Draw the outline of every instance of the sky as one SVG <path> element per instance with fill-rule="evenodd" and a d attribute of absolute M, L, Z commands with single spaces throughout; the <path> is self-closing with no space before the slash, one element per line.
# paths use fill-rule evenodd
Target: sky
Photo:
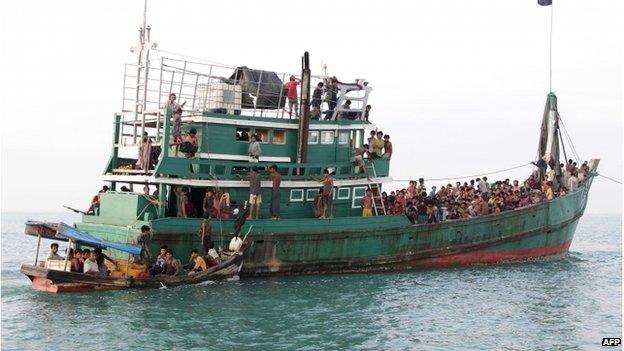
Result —
<path fill-rule="evenodd" d="M 313 75 L 319 73 L 323 62 L 328 65 L 328 73 L 345 79 L 366 78 L 374 89 L 370 97 L 371 121 L 390 136 L 395 147 L 390 172 L 395 179 L 432 178 L 478 174 L 528 163 L 535 158 L 543 108 L 548 90 L 550 8 L 538 6 L 535 0 L 511 1 L 489 1 L 457 0 L 435 1 L 218 1 L 149 1 L 147 17 L 152 29 L 152 37 L 161 49 L 230 64 L 284 72 L 300 72 L 300 55 L 309 50 Z M 25 0 L 5 3 L 0 14 L 0 87 L 1 171 L 0 204 L 2 211 L 62 211 L 62 205 L 83 208 L 103 184 L 99 178 L 110 154 L 114 113 L 121 108 L 124 63 L 137 59 L 128 49 L 136 43 L 137 31 L 142 22 L 143 1 L 41 1 Z M 622 1 L 554 0 L 553 63 L 553 89 L 559 98 L 559 111 L 581 159 L 602 158 L 598 172 L 622 180 Z M 622 186 L 599 176 L 594 182 L 587 209 L 588 213 L 622 213 Z M 525 179 L 532 169 L 526 167 L 488 177 L 492 179 Z"/>

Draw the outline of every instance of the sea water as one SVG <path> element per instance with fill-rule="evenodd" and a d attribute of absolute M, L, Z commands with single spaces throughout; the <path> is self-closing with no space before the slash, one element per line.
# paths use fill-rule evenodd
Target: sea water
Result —
<path fill-rule="evenodd" d="M 581 219 L 568 257 L 556 261 L 387 273 L 319 275 L 271 278 L 249 278 L 164 289 L 119 291 L 56 295 L 33 291 L 27 278 L 18 271 L 21 263 L 33 261 L 36 239 L 23 235 L 23 223 L 27 218 L 70 222 L 79 219 L 70 215 L 50 214 L 11 214 L 2 215 L 1 243 L 2 247 L 1 338 L 3 350 L 206 350 L 367 350 L 583 350 L 601 349 L 602 337 L 621 337 L 621 266 L 621 221 L 619 215 L 586 215 Z M 47 254 L 49 242 L 45 242 L 42 256 Z"/>

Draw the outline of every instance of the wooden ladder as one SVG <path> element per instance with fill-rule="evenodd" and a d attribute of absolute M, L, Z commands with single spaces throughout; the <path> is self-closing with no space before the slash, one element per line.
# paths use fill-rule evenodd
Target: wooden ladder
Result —
<path fill-rule="evenodd" d="M 375 215 L 379 216 L 380 215 L 386 215 L 386 210 L 383 201 L 381 193 L 381 183 L 369 183 L 369 188 L 371 189 L 373 198 L 373 207 Z M 365 166 L 367 173 L 371 179 L 376 179 L 377 177 L 373 159 L 368 161 L 370 162 Z"/>

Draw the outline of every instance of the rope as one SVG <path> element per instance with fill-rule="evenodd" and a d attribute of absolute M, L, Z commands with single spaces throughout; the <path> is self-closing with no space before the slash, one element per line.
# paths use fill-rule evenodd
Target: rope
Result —
<path fill-rule="evenodd" d="M 533 164 L 530 162 L 528 163 L 504 169 L 484 173 L 476 174 L 461 176 L 450 177 L 440 178 L 427 178 L 424 180 L 431 181 L 452 180 L 470 178 L 494 174 L 501 173 L 520 168 Z M 414 179 L 393 179 L 393 181 L 399 181 L 397 182 L 404 181 L 409 181 Z"/>
<path fill-rule="evenodd" d="M 571 149 L 577 160 L 578 161 L 582 160 L 581 159 L 575 147 L 564 123 L 560 116 L 559 119 L 560 123 L 561 122 L 562 129 L 571 147 Z"/>
<path fill-rule="evenodd" d="M 613 178 L 606 176 L 602 174 L 599 174 L 597 175 L 607 179 L 619 184 L 622 184 L 622 182 Z"/>
<path fill-rule="evenodd" d="M 548 91 L 552 92 L 552 56 L 553 49 L 552 51 L 553 44 L 552 46 L 553 40 L 553 6 L 551 3 L 550 7 L 551 11 L 550 25 L 549 48 L 549 86 L 550 90 Z"/>

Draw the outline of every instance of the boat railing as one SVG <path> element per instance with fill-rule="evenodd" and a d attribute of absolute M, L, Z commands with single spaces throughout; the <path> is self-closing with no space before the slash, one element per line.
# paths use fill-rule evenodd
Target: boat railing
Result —
<path fill-rule="evenodd" d="M 146 131 L 158 143 L 162 137 L 163 125 L 163 109 L 167 102 L 170 94 L 175 94 L 177 103 L 184 104 L 182 117 L 203 116 L 207 113 L 215 113 L 253 117 L 284 118 L 297 119 L 300 111 L 294 107 L 290 114 L 286 84 L 291 76 L 300 79 L 300 74 L 250 69 L 246 67 L 237 67 L 214 63 L 208 63 L 165 57 L 150 60 L 148 65 L 126 64 L 124 69 L 123 92 L 121 111 L 121 138 L 117 143 L 125 145 L 137 145 Z M 321 100 L 314 101 L 318 107 L 313 113 L 313 118 L 334 120 L 340 117 L 354 119 L 364 119 L 369 94 L 372 90 L 365 81 L 360 79 L 352 83 L 338 83 L 338 94 L 334 107 L 330 105 L 334 101 Z M 311 89 L 313 90 L 319 82 L 327 82 L 330 78 L 324 75 L 312 76 Z M 302 87 L 298 86 L 297 104 L 301 104 L 299 94 Z M 349 109 L 345 108 L 346 99 L 352 103 Z"/>
<path fill-rule="evenodd" d="M 239 176 L 247 175 L 252 167 L 257 167 L 260 172 L 268 174 L 272 162 L 264 162 L 254 163 L 239 161 L 218 160 L 195 158 L 189 159 L 183 158 L 168 157 L 158 164 L 151 174 L 156 174 L 160 176 L 173 176 L 179 178 L 193 180 L 214 180 L 218 181 L 231 180 L 240 180 Z M 290 163 L 279 163 L 278 170 L 285 180 L 322 180 L 324 169 L 330 168 L 335 179 L 346 179 L 358 177 L 353 164 L 349 161 L 328 163 L 317 163 L 313 162 L 304 164 Z M 124 178 L 131 182 L 141 183 L 145 182 L 144 177 L 131 177 L 135 175 L 146 174 L 138 170 L 130 170 L 126 168 L 115 168 L 102 177 L 107 180 L 111 174 L 110 180 L 119 178 L 114 175 L 122 175 L 131 176 Z M 389 161 L 382 159 L 369 160 L 375 163 L 378 170 L 376 177 L 387 177 L 389 173 Z M 116 166 L 123 167 L 123 163 Z"/>

